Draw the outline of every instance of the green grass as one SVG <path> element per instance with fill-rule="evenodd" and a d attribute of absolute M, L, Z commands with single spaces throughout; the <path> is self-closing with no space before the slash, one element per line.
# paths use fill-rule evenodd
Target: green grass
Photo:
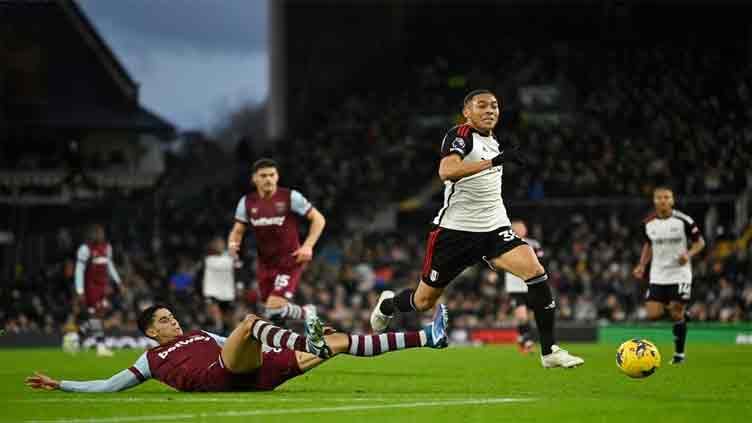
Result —
<path fill-rule="evenodd" d="M 454 348 L 444 350 L 415 350 L 390 354 L 371 359 L 339 357 L 282 386 L 276 392 L 215 394 L 179 393 L 155 381 L 150 381 L 130 391 L 112 394 L 76 394 L 60 392 L 35 392 L 23 385 L 23 378 L 37 369 L 54 377 L 74 380 L 104 378 L 130 365 L 140 354 L 136 351 L 124 351 L 109 359 L 97 359 L 90 353 L 68 356 L 56 350 L 0 350 L 0 398 L 2 422 L 48 421 L 137 422 L 170 421 L 191 422 L 196 421 L 333 422 L 498 422 L 705 422 L 709 423 L 751 421 L 752 411 L 752 346 L 696 345 L 689 343 L 687 363 L 679 368 L 665 362 L 671 355 L 671 344 L 659 344 L 665 361 L 655 375 L 643 380 L 632 380 L 620 374 L 614 364 L 616 345 L 570 345 L 570 350 L 586 358 L 585 366 L 574 370 L 542 369 L 536 356 L 523 357 L 512 347 Z M 520 399 L 526 401 L 506 402 L 502 399 Z"/>

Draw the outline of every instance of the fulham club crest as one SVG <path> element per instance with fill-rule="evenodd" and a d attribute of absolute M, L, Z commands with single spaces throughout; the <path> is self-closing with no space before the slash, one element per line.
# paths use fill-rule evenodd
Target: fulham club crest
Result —
<path fill-rule="evenodd" d="M 432 268 L 430 275 L 430 279 L 432 282 L 436 282 L 438 278 L 439 274 L 437 270 L 433 269 Z"/>

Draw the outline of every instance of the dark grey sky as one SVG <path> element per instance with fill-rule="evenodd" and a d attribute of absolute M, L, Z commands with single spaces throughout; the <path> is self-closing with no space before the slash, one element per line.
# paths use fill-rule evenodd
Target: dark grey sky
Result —
<path fill-rule="evenodd" d="M 267 26 L 267 0 L 78 0 L 79 4 L 132 76 L 141 86 L 141 103 L 172 121 L 182 129 L 209 128 L 225 110 L 246 101 L 263 101 L 268 93 Z"/>

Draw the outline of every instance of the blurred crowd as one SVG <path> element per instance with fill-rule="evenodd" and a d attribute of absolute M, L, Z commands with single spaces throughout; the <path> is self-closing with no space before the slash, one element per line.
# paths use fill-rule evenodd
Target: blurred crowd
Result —
<path fill-rule="evenodd" d="M 630 276 L 640 252 L 639 222 L 613 209 L 609 215 L 600 211 L 586 215 L 575 213 L 560 220 L 559 224 L 531 221 L 531 236 L 542 241 L 544 249 L 543 263 L 550 275 L 550 282 L 559 299 L 557 314 L 562 321 L 614 323 L 645 319 L 643 300 L 647 284 Z M 316 304 L 325 319 L 342 329 L 368 331 L 368 317 L 381 290 L 412 287 L 418 279 L 425 247 L 424 232 L 415 229 L 389 233 L 357 234 L 326 238 L 316 250 L 316 258 L 304 271 L 295 302 Z M 181 246 L 173 253 L 155 256 L 126 248 L 126 243 L 114 241 L 115 258 L 123 280 L 123 289 L 114 292 L 108 327 L 134 331 L 137 311 L 158 300 L 174 306 L 185 327 L 203 327 L 222 332 L 232 328 L 213 320 L 201 293 L 201 263 L 206 247 L 196 240 L 195 248 L 189 248 L 190 239 L 203 239 L 202 232 L 192 230 L 190 235 L 173 232 L 166 236 L 165 251 L 171 251 L 170 245 Z M 752 319 L 752 244 L 722 258 L 709 247 L 709 251 L 693 261 L 694 279 L 690 312 L 692 320 L 731 322 Z M 31 275 L 3 298 L 2 310 L 6 332 L 33 330 L 55 331 L 70 318 L 72 291 L 73 244 L 68 244 L 71 255 L 58 264 Z M 497 327 L 511 324 L 510 300 L 503 288 L 503 276 L 479 265 L 466 271 L 453 283 L 443 299 L 448 304 L 454 328 Z M 236 272 L 237 296 L 233 313 L 237 322 L 246 312 L 262 312 L 255 282 L 253 246 L 246 245 L 243 267 Z M 418 326 L 420 316 L 408 316 L 403 325 Z M 68 235 L 62 230 L 60 236 L 63 243 Z M 189 227 L 200 229 L 199 221 Z"/>
<path fill-rule="evenodd" d="M 346 220 L 353 215 L 368 219 L 385 206 L 415 194 L 435 181 L 440 142 L 448 123 L 458 119 L 460 96 L 472 87 L 487 86 L 504 95 L 507 106 L 499 133 L 502 145 L 519 144 L 532 163 L 524 168 L 509 166 L 503 189 L 513 217 L 529 220 L 532 236 L 542 242 L 550 281 L 559 298 L 560 320 L 618 322 L 645 318 L 642 303 L 646 284 L 630 277 L 641 248 L 640 220 L 651 209 L 647 195 L 656 183 L 671 183 L 679 196 L 737 195 L 750 187 L 752 154 L 752 68 L 722 56 L 722 52 L 663 45 L 649 48 L 613 51 L 591 47 L 529 51 L 510 49 L 489 62 L 455 68 L 443 58 L 413 65 L 411 74 L 394 93 L 356 93 L 325 114 L 314 114 L 309 126 L 266 151 L 251 153 L 244 139 L 238 147 L 235 166 L 227 166 L 228 159 L 203 144 L 168 160 L 168 176 L 153 199 L 125 207 L 107 223 L 124 289 L 114 295 L 108 326 L 133 331 L 137 310 L 156 300 L 171 303 L 186 326 L 222 326 L 212 321 L 200 292 L 200 268 L 210 238 L 227 235 L 238 198 L 248 189 L 248 169 L 252 159 L 266 154 L 280 160 L 281 184 L 300 190 L 326 215 L 329 224 L 299 287 L 296 303 L 315 303 L 326 318 L 342 329 L 368 330 L 368 316 L 380 291 L 415 285 L 421 268 L 427 225 L 408 225 L 384 234 L 349 230 Z M 38 269 L 16 268 L 15 280 L 5 286 L 0 297 L 0 318 L 6 331 L 55 330 L 70 319 L 73 261 L 80 227 L 59 228 L 49 239 L 55 261 Z M 692 320 L 735 321 L 752 319 L 752 251 L 747 243 L 728 254 L 720 254 L 712 244 L 694 262 L 695 276 L 690 311 Z M 462 274 L 446 294 L 455 327 L 496 327 L 511 322 L 510 304 L 498 275 L 478 265 Z M 576 93 L 577 102 L 558 105 L 561 115 L 557 124 L 536 124 L 528 119 L 534 112 L 517 100 L 514 87 L 547 83 Z M 238 294 L 234 312 L 238 320 L 246 311 L 260 312 L 255 283 L 253 238 L 249 237 L 244 247 L 243 265 L 237 273 Z M 550 210 L 542 206 L 515 210 L 514 202 L 564 197 L 625 197 L 645 199 L 644 203 Z M 707 208 L 689 212 L 702 224 Z M 723 236 L 738 237 L 727 230 Z"/>

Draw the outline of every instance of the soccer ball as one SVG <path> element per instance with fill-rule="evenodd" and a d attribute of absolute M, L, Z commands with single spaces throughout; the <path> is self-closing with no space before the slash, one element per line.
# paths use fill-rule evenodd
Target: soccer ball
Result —
<path fill-rule="evenodd" d="M 650 376 L 660 367 L 661 361 L 661 356 L 656 346 L 652 343 L 646 340 L 631 339 L 621 344 L 617 350 L 616 357 L 616 365 L 626 375 L 633 378 L 644 378 Z"/>

